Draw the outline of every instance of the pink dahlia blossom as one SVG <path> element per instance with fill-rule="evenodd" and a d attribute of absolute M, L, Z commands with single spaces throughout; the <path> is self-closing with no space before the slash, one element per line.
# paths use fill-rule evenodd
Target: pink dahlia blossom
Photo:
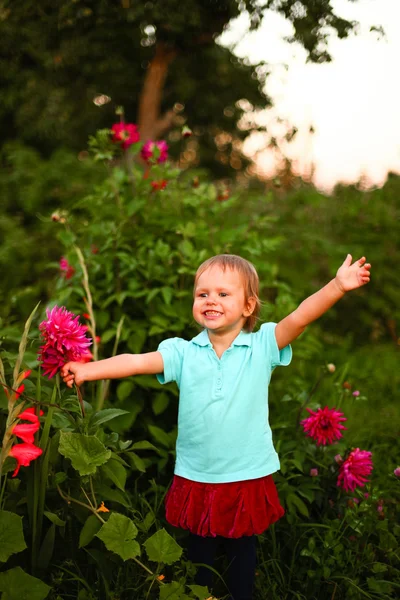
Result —
<path fill-rule="evenodd" d="M 317 468 L 311 468 L 309 473 L 311 477 L 317 477 L 319 473 Z"/>
<path fill-rule="evenodd" d="M 334 408 L 330 409 L 327 406 L 322 409 L 320 408 L 316 411 L 306 408 L 310 415 L 311 416 L 301 421 L 305 434 L 315 440 L 318 445 L 332 444 L 334 441 L 339 440 L 342 436 L 341 430 L 346 429 L 341 423 L 347 420 L 342 413 Z"/>
<path fill-rule="evenodd" d="M 394 474 L 395 476 L 400 478 L 400 466 L 398 467 L 394 470 Z"/>
<path fill-rule="evenodd" d="M 371 457 L 372 453 L 368 451 L 364 451 L 357 448 L 350 452 L 349 456 L 344 460 L 339 469 L 339 473 L 337 483 L 338 486 L 343 488 L 347 492 L 354 491 L 356 487 L 364 487 L 368 477 L 372 471 L 373 466 Z"/>
<path fill-rule="evenodd" d="M 39 359 L 44 370 L 44 374 L 51 378 L 56 374 L 63 364 L 70 361 L 84 362 L 88 362 L 92 357 L 88 348 L 91 344 L 92 340 L 86 336 L 87 326 L 79 324 L 79 317 L 68 311 L 63 307 L 56 307 L 46 311 L 47 319 L 42 322 L 39 327 L 44 344 L 40 349 Z"/>
<path fill-rule="evenodd" d="M 113 133 L 112 141 L 115 143 L 120 143 L 122 148 L 125 150 L 134 143 L 138 142 L 140 139 L 140 135 L 137 127 L 135 124 L 117 123 L 110 128 Z"/>
<path fill-rule="evenodd" d="M 141 151 L 141 155 L 143 159 L 147 162 L 153 162 L 162 163 L 166 161 L 168 157 L 168 145 L 165 140 L 158 141 L 154 141 L 148 140 L 143 146 Z"/>

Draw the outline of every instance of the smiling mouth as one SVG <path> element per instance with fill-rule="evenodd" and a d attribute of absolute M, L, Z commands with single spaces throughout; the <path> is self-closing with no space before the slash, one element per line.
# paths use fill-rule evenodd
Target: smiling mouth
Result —
<path fill-rule="evenodd" d="M 214 317 L 221 316 L 222 314 L 221 312 L 213 311 L 205 311 L 204 314 L 207 317 Z"/>

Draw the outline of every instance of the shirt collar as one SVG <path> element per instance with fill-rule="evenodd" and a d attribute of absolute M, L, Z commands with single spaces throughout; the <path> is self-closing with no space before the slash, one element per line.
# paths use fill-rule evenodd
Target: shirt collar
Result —
<path fill-rule="evenodd" d="M 251 334 L 246 332 L 242 330 L 237 337 L 233 340 L 232 345 L 239 346 L 251 346 Z M 209 339 L 208 333 L 205 328 L 202 332 L 192 339 L 191 341 L 200 346 L 212 346 L 212 345 Z"/>

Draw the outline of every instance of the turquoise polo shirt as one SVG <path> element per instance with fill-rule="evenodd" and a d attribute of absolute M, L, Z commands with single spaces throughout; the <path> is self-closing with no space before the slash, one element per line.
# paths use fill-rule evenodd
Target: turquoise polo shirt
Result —
<path fill-rule="evenodd" d="M 280 465 L 273 443 L 268 417 L 268 387 L 273 369 L 277 366 L 290 364 L 292 355 L 291 346 L 279 351 L 275 336 L 276 323 L 266 323 L 255 333 L 241 332 L 219 359 L 205 330 L 189 341 L 178 338 L 167 339 L 160 344 L 158 350 L 162 355 L 164 363 L 164 372 L 156 377 L 161 383 L 176 382 L 180 390 L 179 403 L 175 474 L 194 481 L 209 483 L 221 483 L 239 481 L 262 477 L 277 471 Z"/>

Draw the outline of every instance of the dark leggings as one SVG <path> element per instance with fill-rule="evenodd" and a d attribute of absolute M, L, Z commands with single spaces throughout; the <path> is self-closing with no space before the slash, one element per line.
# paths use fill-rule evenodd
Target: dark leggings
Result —
<path fill-rule="evenodd" d="M 201 537 L 190 533 L 188 548 L 188 557 L 191 562 L 196 563 L 201 563 L 213 567 L 217 549 L 219 545 L 223 545 L 228 561 L 227 583 L 231 596 L 231 600 L 251 600 L 252 596 L 255 572 L 256 560 L 256 536 L 247 536 L 235 539 L 234 538 L 214 537 Z M 213 571 L 205 567 L 199 567 L 196 576 L 196 584 L 206 586 L 211 589 L 213 581 Z"/>

